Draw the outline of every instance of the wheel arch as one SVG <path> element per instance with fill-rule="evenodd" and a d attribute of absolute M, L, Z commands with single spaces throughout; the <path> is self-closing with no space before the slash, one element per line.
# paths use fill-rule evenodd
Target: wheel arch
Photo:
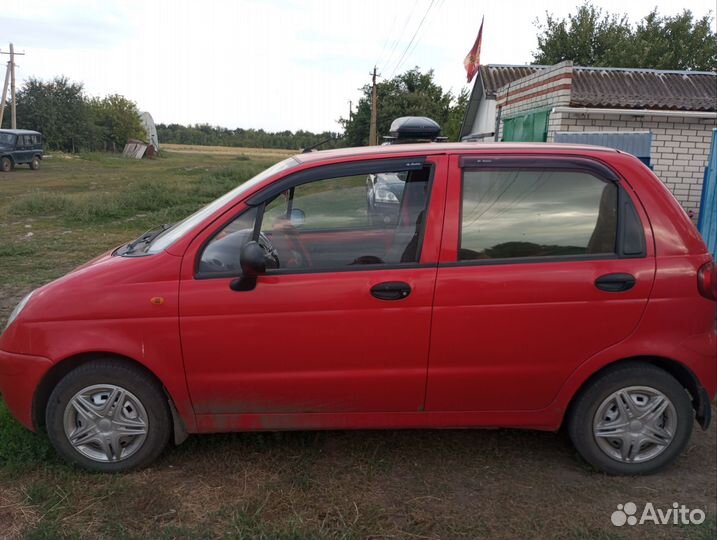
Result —
<path fill-rule="evenodd" d="M 54 388 L 64 376 L 80 366 L 101 359 L 109 359 L 124 363 L 140 370 L 159 385 L 167 398 L 172 417 L 174 444 L 179 444 L 187 438 L 188 434 L 185 424 L 177 410 L 172 396 L 159 376 L 142 363 L 121 354 L 97 351 L 77 354 L 55 363 L 42 378 L 35 391 L 32 403 L 32 419 L 34 428 L 38 430 L 45 425 L 45 412 L 49 398 Z"/>
<path fill-rule="evenodd" d="M 570 414 L 577 397 L 582 393 L 588 384 L 605 373 L 617 367 L 633 363 L 641 363 L 653 365 L 665 371 L 676 379 L 690 395 L 693 408 L 696 414 L 696 419 L 702 428 L 706 429 L 709 425 L 711 412 L 709 398 L 699 382 L 698 378 L 688 366 L 681 362 L 670 358 L 657 356 L 633 356 L 616 360 L 605 365 L 588 376 L 579 386 L 570 399 L 563 418 L 563 424 Z"/>

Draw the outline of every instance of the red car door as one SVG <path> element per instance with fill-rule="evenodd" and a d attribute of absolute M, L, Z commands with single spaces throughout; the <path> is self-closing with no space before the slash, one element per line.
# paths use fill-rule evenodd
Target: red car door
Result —
<path fill-rule="evenodd" d="M 451 156 L 444 234 L 435 295 L 426 408 L 430 411 L 499 411 L 538 410 L 549 405 L 571 372 L 594 354 L 628 337 L 636 326 L 646 306 L 655 271 L 654 252 L 646 216 L 628 186 L 607 167 L 589 159 L 566 156 Z"/>
<path fill-rule="evenodd" d="M 424 405 L 432 303 L 445 197 L 446 158 L 441 156 L 360 162 L 355 169 L 343 162 L 337 170 L 325 166 L 307 182 L 305 171 L 294 180 L 282 180 L 281 192 L 260 203 L 239 204 L 231 214 L 223 216 L 195 239 L 184 257 L 180 290 L 180 332 L 189 389 L 196 414 L 417 411 Z M 397 202 L 396 212 L 407 218 L 402 222 L 378 226 L 367 219 L 365 172 L 399 171 L 406 162 L 410 171 L 402 200 Z M 274 267 L 259 277 L 253 291 L 233 291 L 229 285 L 239 273 L 231 258 L 256 229 Z"/>

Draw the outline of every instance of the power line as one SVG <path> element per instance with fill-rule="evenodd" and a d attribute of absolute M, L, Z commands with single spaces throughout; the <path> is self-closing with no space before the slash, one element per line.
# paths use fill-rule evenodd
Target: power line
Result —
<path fill-rule="evenodd" d="M 409 51 L 406 57 L 406 60 L 410 59 L 413 53 L 419 44 L 424 34 L 425 36 L 425 32 L 430 26 L 425 26 L 423 34 L 419 33 L 418 38 L 414 44 Z M 435 6 L 434 11 L 434 15 L 439 12 L 442 5 L 445 0 L 438 0 Z M 434 16 L 432 20 L 436 20 Z M 397 69 L 400 69 L 400 64 Z"/>
<path fill-rule="evenodd" d="M 429 5 L 413 35 L 407 46 L 395 67 L 390 77 L 392 77 L 401 65 L 409 49 L 413 43 L 418 33 L 422 27 L 430 11 L 434 4 L 435 0 L 431 0 Z"/>
<path fill-rule="evenodd" d="M 417 38 L 415 42 L 408 52 L 405 60 L 409 60 L 420 43 L 423 36 L 424 36 L 430 25 L 427 25 L 422 29 L 424 33 L 418 32 Z M 435 15 L 440 11 L 444 4 L 445 0 L 438 0 L 433 9 L 434 16 L 432 20 L 435 20 Z M 400 63 L 395 70 L 401 69 L 403 63 Z"/>
<path fill-rule="evenodd" d="M 418 0 L 414 0 L 414 4 L 409 14 L 404 23 L 401 27 L 401 32 L 396 37 L 392 43 L 391 49 L 383 65 L 384 68 L 388 66 L 393 58 L 398 45 L 401 41 L 406 30 L 409 27 L 418 4 Z"/>
<path fill-rule="evenodd" d="M 381 51 L 377 60 L 376 65 L 380 65 L 387 47 L 389 41 L 390 31 L 395 25 L 397 17 L 397 12 L 394 12 L 394 17 L 393 15 L 392 21 L 389 27 L 389 31 L 384 39 Z"/>

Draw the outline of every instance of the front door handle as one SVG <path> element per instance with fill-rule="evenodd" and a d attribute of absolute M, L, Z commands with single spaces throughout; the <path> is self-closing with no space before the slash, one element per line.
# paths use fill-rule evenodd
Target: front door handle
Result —
<path fill-rule="evenodd" d="M 633 288 L 636 283 L 636 279 L 633 275 L 622 273 L 615 273 L 613 274 L 608 274 L 598 277 L 595 281 L 595 286 L 603 291 L 612 292 L 623 292 Z"/>
<path fill-rule="evenodd" d="M 411 291 L 410 285 L 404 282 L 383 282 L 373 286 L 371 289 L 371 294 L 376 298 L 382 300 L 400 300 L 408 297 Z"/>

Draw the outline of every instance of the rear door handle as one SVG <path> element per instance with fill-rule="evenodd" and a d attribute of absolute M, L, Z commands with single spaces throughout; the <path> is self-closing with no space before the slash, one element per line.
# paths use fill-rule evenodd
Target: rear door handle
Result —
<path fill-rule="evenodd" d="M 410 285 L 404 282 L 383 282 L 373 286 L 371 289 L 371 294 L 376 298 L 382 300 L 400 300 L 409 296 L 411 291 Z"/>
<path fill-rule="evenodd" d="M 632 274 L 618 273 L 608 274 L 598 277 L 595 281 L 595 285 L 597 288 L 607 292 L 623 292 L 633 288 L 636 283 L 636 279 Z"/>

